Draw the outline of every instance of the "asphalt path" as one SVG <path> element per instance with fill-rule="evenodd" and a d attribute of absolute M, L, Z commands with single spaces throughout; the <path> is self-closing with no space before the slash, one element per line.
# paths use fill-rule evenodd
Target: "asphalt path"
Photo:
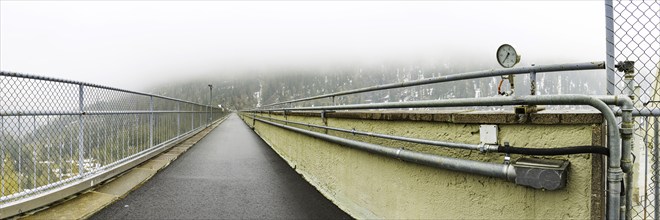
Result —
<path fill-rule="evenodd" d="M 320 193 L 297 173 L 248 127 L 237 115 L 233 114 L 214 130 L 171 164 L 135 191 L 96 214 L 90 219 L 321 219 L 349 219 L 350 217 Z"/>

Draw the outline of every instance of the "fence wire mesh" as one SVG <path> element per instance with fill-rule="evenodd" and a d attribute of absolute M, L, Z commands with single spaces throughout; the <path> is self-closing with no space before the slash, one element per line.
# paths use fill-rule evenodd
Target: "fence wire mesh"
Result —
<path fill-rule="evenodd" d="M 0 207 L 10 202 L 39 195 L 115 167 L 119 164 L 206 127 L 210 123 L 225 115 L 221 109 L 195 103 L 164 97 L 89 84 L 6 72 L 0 72 Z"/>
<path fill-rule="evenodd" d="M 660 219 L 660 190 L 659 180 L 660 172 L 660 155 L 658 151 L 658 119 L 657 114 L 651 114 L 660 108 L 660 84 L 659 80 L 660 58 L 660 1 L 652 0 L 640 1 L 614 1 L 612 5 L 613 13 L 613 30 L 614 58 L 615 62 L 628 61 L 634 61 L 634 100 L 636 110 L 652 112 L 646 116 L 642 115 L 635 117 L 635 148 L 633 152 L 635 156 L 635 176 L 633 191 L 633 209 L 630 217 L 636 219 Z M 626 78 L 624 72 L 617 71 L 615 75 L 615 94 L 626 93 Z"/>

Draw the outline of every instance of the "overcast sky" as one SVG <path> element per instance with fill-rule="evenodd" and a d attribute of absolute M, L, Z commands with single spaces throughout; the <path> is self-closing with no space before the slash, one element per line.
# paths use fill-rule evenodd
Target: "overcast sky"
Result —
<path fill-rule="evenodd" d="M 374 1 L 357 2 L 347 1 L 236 2 L 226 1 L 90 1 L 59 2 L 55 1 L 2 1 L 0 3 L 0 69 L 4 70 L 77 80 L 131 89 L 139 89 L 162 82 L 210 74 L 250 73 L 242 70 L 272 67 L 307 67 L 315 65 L 340 65 L 357 62 L 382 62 L 388 60 L 436 60 L 441 63 L 443 58 L 487 60 L 496 68 L 495 49 L 504 42 L 514 46 L 522 56 L 523 63 L 541 63 L 545 60 L 555 60 L 559 62 L 578 62 L 604 60 L 604 3 L 600 1 L 463 1 L 424 1 L 420 2 Z"/>

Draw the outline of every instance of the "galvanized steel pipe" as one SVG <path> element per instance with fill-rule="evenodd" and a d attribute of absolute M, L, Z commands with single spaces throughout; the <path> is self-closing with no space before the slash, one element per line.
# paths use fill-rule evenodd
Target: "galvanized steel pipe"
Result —
<path fill-rule="evenodd" d="M 583 70 L 588 70 L 605 69 L 605 62 L 599 61 L 597 62 L 589 62 L 565 64 L 543 65 L 502 69 L 495 69 L 471 72 L 449 75 L 425 79 L 399 83 L 394 83 L 374 86 L 350 90 L 298 99 L 265 105 L 262 107 L 268 107 L 278 105 L 312 100 L 359 93 L 381 90 L 414 86 L 421 85 L 470 79 L 500 76 L 506 75 L 527 74 L 533 72 L 539 73 L 548 72 L 570 71 Z"/>
<path fill-rule="evenodd" d="M 398 148 L 394 148 L 347 139 L 320 133 L 272 122 L 247 115 L 245 115 L 256 121 L 289 130 L 326 141 L 356 149 L 390 157 L 405 161 L 454 171 L 465 172 L 485 176 L 505 179 L 514 182 L 516 176 L 514 167 L 509 164 L 500 164 L 454 158 L 422 153 Z"/>
<path fill-rule="evenodd" d="M 632 116 L 635 117 L 640 117 L 638 116 L 645 117 L 655 117 L 660 116 L 660 108 L 654 107 L 656 108 L 633 109 L 632 112 Z M 622 110 L 619 108 L 618 108 L 614 110 L 615 115 L 619 116 L 622 115 Z"/>
<path fill-rule="evenodd" d="M 620 168 L 621 154 L 620 135 L 615 116 L 610 108 L 600 99 L 605 99 L 609 97 L 596 97 L 584 95 L 541 95 L 537 96 L 496 97 L 478 98 L 451 99 L 445 100 L 417 101 L 390 103 L 360 104 L 308 107 L 271 109 L 267 111 L 289 111 L 293 110 L 302 111 L 327 110 L 346 110 L 369 109 L 408 108 L 416 108 L 451 107 L 482 106 L 526 105 L 589 105 L 599 110 L 607 121 L 609 142 L 608 143 L 608 149 L 610 149 L 609 166 L 612 167 Z M 621 100 L 622 98 L 615 99 L 612 95 L 611 100 Z"/>
<path fill-rule="evenodd" d="M 633 137 L 633 126 L 634 128 L 633 114 L 634 106 L 632 100 L 626 96 L 598 96 L 598 98 L 607 104 L 619 106 L 620 108 L 622 122 L 621 127 L 622 157 L 621 167 L 626 176 L 625 192 L 626 192 L 624 204 L 624 209 L 622 213 L 625 219 L 632 219 L 632 188 L 634 176 L 632 159 Z"/>
<path fill-rule="evenodd" d="M 286 120 L 282 120 L 273 118 L 268 118 L 268 119 L 281 122 L 317 128 L 337 131 L 354 134 L 373 137 L 395 140 L 409 142 L 413 143 L 430 145 L 439 146 L 458 149 L 475 150 L 482 150 L 481 146 L 477 144 L 472 144 L 458 143 L 438 141 L 422 139 L 389 135 L 376 133 L 345 129 L 333 127 L 310 124 L 306 123 L 294 122 Z M 492 153 L 497 151 L 497 146 L 491 149 Z M 253 115 L 252 117 L 259 117 L 264 118 L 266 117 Z"/>

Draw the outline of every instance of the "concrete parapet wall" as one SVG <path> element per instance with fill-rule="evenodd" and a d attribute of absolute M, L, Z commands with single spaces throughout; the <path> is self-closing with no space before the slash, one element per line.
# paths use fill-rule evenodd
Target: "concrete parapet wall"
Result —
<path fill-rule="evenodd" d="M 348 213 L 357 218 L 419 218 L 430 219 L 445 218 L 512 219 L 603 218 L 604 192 L 603 183 L 603 157 L 595 155 L 578 155 L 547 157 L 557 159 L 565 159 L 571 161 L 567 187 L 557 191 L 544 191 L 520 186 L 504 180 L 445 170 L 414 164 L 337 145 L 252 120 L 247 117 L 242 117 L 264 140 L 298 172 L 327 197 Z M 545 148 L 590 145 L 603 145 L 603 121 L 601 115 L 592 112 L 572 113 L 561 112 L 534 114 L 522 119 L 511 113 L 499 112 L 437 111 L 433 112 L 355 111 L 326 113 L 327 126 L 434 140 L 479 144 L 479 124 L 499 124 L 499 142 L 508 141 L 512 146 Z M 459 158 L 498 163 L 503 162 L 503 155 L 498 153 L 484 154 L 474 151 L 444 148 L 328 131 L 331 135 L 398 148 Z M 286 118 L 291 121 L 325 125 L 319 113 L 288 112 Z M 285 115 L 264 113 L 256 115 L 284 119 Z M 325 133 L 324 129 L 310 129 Z M 521 157 L 513 154 L 513 160 Z"/>

